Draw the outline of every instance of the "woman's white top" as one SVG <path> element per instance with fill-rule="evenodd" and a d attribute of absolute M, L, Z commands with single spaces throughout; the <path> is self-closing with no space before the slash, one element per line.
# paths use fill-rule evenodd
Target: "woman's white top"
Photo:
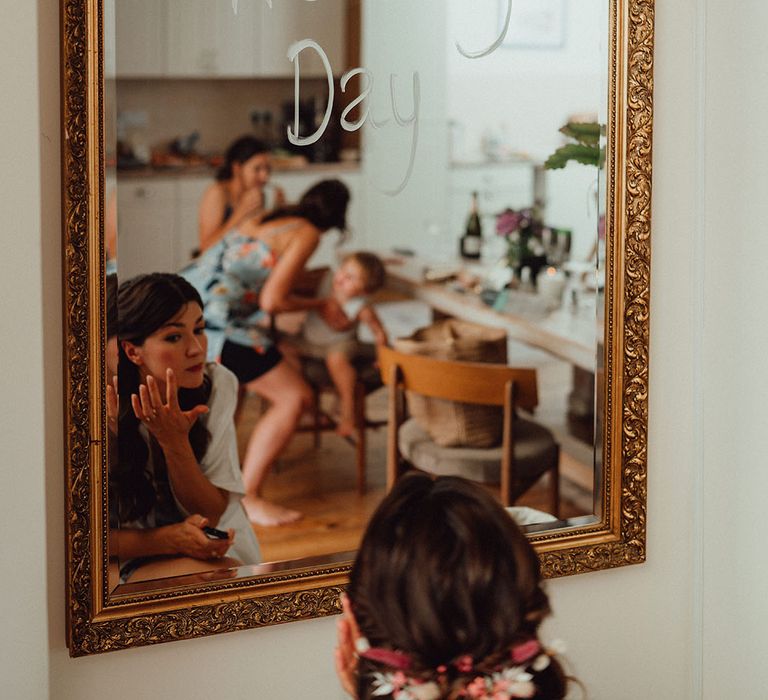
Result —
<path fill-rule="evenodd" d="M 235 533 L 234 542 L 226 554 L 239 560 L 245 565 L 260 564 L 262 559 L 258 542 L 241 504 L 241 499 L 245 492 L 238 455 L 234 416 L 238 393 L 238 380 L 230 370 L 216 363 L 209 363 L 206 367 L 206 372 L 211 381 L 211 392 L 207 405 L 210 411 L 197 419 L 204 422 L 210 434 L 210 441 L 200 464 L 201 471 L 212 485 L 229 492 L 229 502 L 216 526 L 220 530 L 234 529 Z M 155 508 L 139 521 L 126 523 L 122 527 L 150 528 L 157 526 L 157 512 Z M 179 513 L 185 518 L 190 515 L 178 500 L 169 481 L 170 491 Z M 138 430 L 145 441 L 149 441 L 148 433 L 143 423 Z M 150 452 L 149 465 L 150 473 L 154 473 Z"/>
<path fill-rule="evenodd" d="M 254 532 L 241 504 L 241 499 L 245 492 L 238 454 L 234 416 L 238 393 L 238 380 L 232 372 L 221 365 L 210 363 L 207 369 L 212 385 L 211 395 L 208 402 L 209 412 L 198 420 L 205 420 L 211 439 L 200 465 L 203 475 L 215 486 L 229 492 L 229 502 L 217 525 L 217 529 L 226 530 L 235 529 L 235 540 L 226 554 L 248 564 L 259 564 L 262 560 L 259 546 Z M 179 503 L 179 509 L 187 515 L 184 510 Z"/>

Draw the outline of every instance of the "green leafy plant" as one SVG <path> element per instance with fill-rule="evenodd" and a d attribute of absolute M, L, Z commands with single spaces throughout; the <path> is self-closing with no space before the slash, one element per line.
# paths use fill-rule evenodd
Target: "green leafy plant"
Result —
<path fill-rule="evenodd" d="M 602 167 L 606 153 L 600 146 L 600 138 L 604 131 L 604 127 L 594 122 L 569 122 L 558 131 L 574 141 L 558 148 L 544 163 L 545 169 L 560 169 L 566 166 L 571 159 L 579 163 Z"/>

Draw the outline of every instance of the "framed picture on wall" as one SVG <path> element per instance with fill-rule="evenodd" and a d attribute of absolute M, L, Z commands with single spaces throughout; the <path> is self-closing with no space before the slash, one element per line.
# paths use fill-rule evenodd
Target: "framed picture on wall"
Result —
<path fill-rule="evenodd" d="M 500 0 L 499 5 L 500 20 L 502 28 L 509 14 L 509 20 L 504 40 L 502 45 L 512 48 L 557 48 L 562 46 L 565 40 L 564 29 L 565 4 L 563 0 Z"/>

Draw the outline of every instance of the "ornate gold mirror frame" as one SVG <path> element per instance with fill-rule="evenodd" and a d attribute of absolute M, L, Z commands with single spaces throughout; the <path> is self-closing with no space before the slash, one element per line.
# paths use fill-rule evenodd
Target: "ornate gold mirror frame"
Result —
<path fill-rule="evenodd" d="M 75 656 L 339 613 L 338 595 L 346 582 L 351 563 L 343 554 L 334 562 L 290 568 L 265 565 L 259 576 L 127 594 L 110 592 L 107 577 L 106 429 L 104 373 L 105 325 L 103 79 L 102 0 L 62 0 L 62 128 L 66 407 L 66 470 L 68 646 Z M 649 326 L 652 97 L 654 0 L 608 0 L 610 5 L 607 147 L 607 266 L 603 387 L 598 399 L 604 402 L 603 479 L 596 487 L 602 516 L 596 524 L 531 534 L 547 577 L 563 576 L 643 562 L 645 555 L 648 355 Z"/>

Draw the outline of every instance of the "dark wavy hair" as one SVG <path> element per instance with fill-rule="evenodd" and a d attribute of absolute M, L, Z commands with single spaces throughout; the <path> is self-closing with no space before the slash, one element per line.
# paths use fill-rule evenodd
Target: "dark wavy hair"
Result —
<path fill-rule="evenodd" d="M 458 477 L 433 477 L 416 471 L 401 478 L 372 516 L 352 570 L 348 593 L 358 625 L 372 646 L 399 651 L 411 657 L 409 676 L 434 681 L 440 666 L 443 697 L 456 698 L 476 676 L 491 673 L 500 667 L 511 667 L 510 648 L 537 639 L 537 628 L 550 611 L 548 599 L 541 586 L 538 556 L 507 512 L 479 485 Z M 554 657 L 544 671 L 526 670 L 533 675 L 538 699 L 556 700 L 565 696 L 565 675 Z M 378 663 L 361 657 L 358 669 L 358 698 L 373 698 L 372 674 L 387 669 Z M 472 671 L 461 671 L 454 662 L 468 655 L 472 660 Z"/>
<path fill-rule="evenodd" d="M 118 459 L 110 468 L 109 486 L 110 508 L 113 520 L 128 522 L 144 517 L 153 509 L 158 497 L 154 484 L 167 482 L 167 471 L 163 452 L 152 436 L 148 445 L 139 432 L 139 424 L 131 405 L 131 394 L 139 394 L 140 376 L 138 367 L 129 360 L 120 341 L 118 367 L 119 405 L 118 424 Z M 137 276 L 120 284 L 117 292 L 118 339 L 141 346 L 148 337 L 176 315 L 188 304 L 193 302 L 203 306 L 199 292 L 187 281 L 178 275 L 167 273 L 151 273 Z M 210 381 L 206 376 L 201 386 L 194 389 L 179 389 L 178 397 L 181 410 L 189 410 L 197 405 L 208 403 L 211 391 Z M 197 420 L 189 433 L 190 444 L 198 461 L 202 460 L 210 440 L 210 435 L 203 421 Z M 154 468 L 154 480 L 148 472 L 150 449 Z"/>
<path fill-rule="evenodd" d="M 233 165 L 236 163 L 243 164 L 255 155 L 266 154 L 270 153 L 271 149 L 270 145 L 265 142 L 248 135 L 239 138 L 230 145 L 226 152 L 224 162 L 217 171 L 215 177 L 217 181 L 226 181 L 231 179 L 233 175 Z"/>
<path fill-rule="evenodd" d="M 344 234 L 346 230 L 346 211 L 350 198 L 350 194 L 346 185 L 337 179 L 329 179 L 318 182 L 307 190 L 297 204 L 281 207 L 267 214 L 260 223 L 264 223 L 289 216 L 300 217 L 306 219 L 321 231 L 337 228 Z"/>

